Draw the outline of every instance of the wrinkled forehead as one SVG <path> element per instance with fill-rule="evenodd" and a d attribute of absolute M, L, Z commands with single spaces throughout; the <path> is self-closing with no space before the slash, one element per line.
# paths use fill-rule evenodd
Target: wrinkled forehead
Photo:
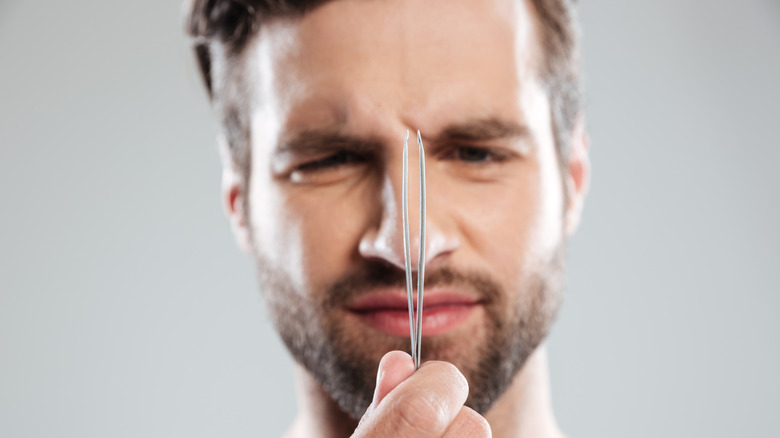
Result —
<path fill-rule="evenodd" d="M 244 68 L 253 83 L 256 104 L 272 110 L 282 118 L 281 122 L 292 130 L 298 125 L 345 125 L 356 112 L 379 112 L 409 126 L 422 125 L 432 129 L 449 122 L 461 111 L 464 117 L 512 116 L 519 112 L 517 97 L 525 80 L 534 76 L 539 57 L 535 23 L 529 5 L 519 0 L 338 0 L 329 2 L 298 18 L 275 19 L 266 23 L 245 51 Z"/>

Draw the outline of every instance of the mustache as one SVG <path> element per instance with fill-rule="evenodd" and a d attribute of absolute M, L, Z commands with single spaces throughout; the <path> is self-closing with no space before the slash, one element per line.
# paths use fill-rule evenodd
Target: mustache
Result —
<path fill-rule="evenodd" d="M 360 268 L 346 274 L 327 287 L 325 293 L 319 295 L 322 300 L 323 308 L 328 309 L 340 307 L 360 296 L 379 288 L 397 288 L 405 290 L 406 286 L 406 279 L 404 270 L 385 262 L 369 260 L 365 262 Z M 465 271 L 449 266 L 440 266 L 426 271 L 424 282 L 424 287 L 455 286 L 470 289 L 478 294 L 480 299 L 485 302 L 491 302 L 499 300 L 502 295 L 502 289 L 496 281 L 486 273 L 473 270 Z M 417 272 L 412 273 L 413 288 L 416 288 Z"/>

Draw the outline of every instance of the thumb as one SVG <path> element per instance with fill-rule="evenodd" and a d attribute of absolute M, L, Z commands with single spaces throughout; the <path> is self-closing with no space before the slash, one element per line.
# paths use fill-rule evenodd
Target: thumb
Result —
<path fill-rule="evenodd" d="M 387 352 L 382 358 L 378 367 L 377 380 L 372 402 L 365 413 L 360 420 L 355 436 L 362 436 L 367 432 L 359 433 L 362 425 L 365 429 L 372 420 L 373 414 L 382 400 L 394 389 L 401 383 L 413 375 L 415 371 L 413 359 L 410 355 L 402 351 L 396 351 Z"/>
<path fill-rule="evenodd" d="M 378 370 L 376 386 L 372 404 L 374 406 L 378 405 L 387 395 L 391 391 L 402 382 L 411 376 L 415 372 L 413 360 L 410 355 L 401 351 L 391 351 L 383 356 L 380 362 Z"/>

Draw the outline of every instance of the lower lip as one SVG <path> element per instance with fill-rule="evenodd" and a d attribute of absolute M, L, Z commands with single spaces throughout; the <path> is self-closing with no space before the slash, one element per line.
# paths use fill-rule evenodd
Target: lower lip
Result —
<path fill-rule="evenodd" d="M 473 304 L 453 304 L 433 306 L 423 310 L 422 331 L 422 336 L 432 336 L 444 333 L 453 329 L 462 324 L 469 316 L 477 305 Z M 354 311 L 353 313 L 363 320 L 367 325 L 379 331 L 392 335 L 408 337 L 410 335 L 409 316 L 409 309 L 383 309 L 379 310 L 370 310 Z"/>

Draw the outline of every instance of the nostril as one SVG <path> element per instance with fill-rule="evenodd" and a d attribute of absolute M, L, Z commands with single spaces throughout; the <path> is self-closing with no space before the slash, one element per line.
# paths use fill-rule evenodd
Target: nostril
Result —
<path fill-rule="evenodd" d="M 461 245 L 459 238 L 456 236 L 443 233 L 438 230 L 434 227 L 429 226 L 426 250 L 426 265 L 431 266 L 436 266 L 436 265 L 449 257 L 459 249 Z"/>
<path fill-rule="evenodd" d="M 404 265 L 403 257 L 403 253 L 398 250 L 399 245 L 394 242 L 393 236 L 380 232 L 371 230 L 360 241 L 358 251 L 363 258 L 383 261 L 399 268 L 403 269 Z"/>

